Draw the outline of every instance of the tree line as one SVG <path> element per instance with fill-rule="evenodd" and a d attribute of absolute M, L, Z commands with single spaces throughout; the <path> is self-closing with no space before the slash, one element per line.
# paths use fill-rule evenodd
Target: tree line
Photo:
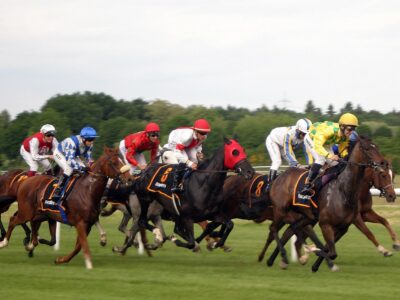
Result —
<path fill-rule="evenodd" d="M 384 114 L 374 110 L 364 111 L 360 105 L 354 106 L 350 101 L 336 112 L 333 105 L 329 105 L 325 112 L 314 104 L 311 99 L 307 103 L 304 112 L 300 113 L 284 108 L 262 106 L 255 110 L 230 106 L 226 108 L 217 106 L 209 108 L 199 105 L 184 107 L 159 99 L 152 101 L 145 101 L 139 98 L 132 100 L 116 100 L 112 96 L 101 93 L 84 92 L 71 94 L 57 95 L 47 100 L 40 111 L 25 111 L 17 115 L 15 119 L 11 119 L 10 115 L 7 110 L 0 111 L 0 163 L 2 169 L 25 166 L 19 154 L 19 149 L 23 140 L 38 131 L 43 124 L 49 123 L 54 125 L 57 130 L 57 139 L 61 140 L 73 134 L 78 134 L 81 128 L 88 125 L 94 127 L 101 136 L 96 140 L 94 154 L 97 158 L 103 150 L 102 145 L 115 146 L 127 135 L 134 132 L 141 131 L 148 122 L 157 122 L 161 128 L 161 146 L 166 142 L 170 131 L 175 128 L 183 126 L 191 126 L 194 120 L 201 118 L 207 119 L 212 127 L 212 132 L 208 137 L 203 147 L 206 155 L 210 155 L 217 148 L 221 145 L 224 136 L 231 137 L 235 135 L 245 148 L 250 160 L 254 165 L 269 164 L 270 160 L 265 148 L 265 138 L 272 129 L 277 127 L 294 125 L 299 118 L 308 118 L 314 122 L 329 120 L 337 122 L 341 114 L 345 112 L 355 113 L 361 124 L 357 130 L 359 134 L 368 135 L 379 146 L 382 153 L 391 160 L 396 173 L 400 172 L 400 112 L 394 111 Z M 299 161 L 304 162 L 300 152 Z"/>

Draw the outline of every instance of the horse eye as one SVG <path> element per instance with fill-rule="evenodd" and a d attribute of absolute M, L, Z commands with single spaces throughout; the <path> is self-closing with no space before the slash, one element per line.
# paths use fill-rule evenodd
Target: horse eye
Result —
<path fill-rule="evenodd" d="M 234 151 L 233 149 L 233 153 L 232 151 L 233 156 L 238 156 L 239 154 L 239 152 L 236 148 Z"/>

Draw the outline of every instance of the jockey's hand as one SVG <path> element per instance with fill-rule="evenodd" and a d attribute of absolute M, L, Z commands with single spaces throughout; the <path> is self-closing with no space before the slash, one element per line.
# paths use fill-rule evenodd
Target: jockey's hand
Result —
<path fill-rule="evenodd" d="M 196 155 L 198 160 L 201 161 L 204 159 L 204 154 L 201 152 L 197 152 L 197 154 Z"/>
<path fill-rule="evenodd" d="M 140 170 L 144 170 L 147 166 L 147 164 L 140 164 L 142 165 L 137 165 L 137 166 Z"/>
<path fill-rule="evenodd" d="M 329 158 L 329 159 L 333 161 L 337 161 L 341 158 L 337 155 L 333 155 L 333 156 Z"/>
<path fill-rule="evenodd" d="M 48 159 L 54 160 L 54 156 L 52 155 L 48 155 Z"/>
<path fill-rule="evenodd" d="M 193 170 L 197 170 L 198 164 L 196 163 L 194 163 L 189 167 Z"/>
<path fill-rule="evenodd" d="M 85 166 L 86 167 L 82 167 L 81 170 L 82 172 L 86 173 L 91 171 L 91 169 L 90 168 Z"/>
<path fill-rule="evenodd" d="M 296 167 L 302 169 L 309 169 L 309 167 L 310 166 L 306 165 L 297 164 Z"/>

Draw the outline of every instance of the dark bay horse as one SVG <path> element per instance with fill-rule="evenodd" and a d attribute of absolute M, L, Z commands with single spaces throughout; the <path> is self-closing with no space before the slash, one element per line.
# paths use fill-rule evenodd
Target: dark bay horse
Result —
<path fill-rule="evenodd" d="M 223 147 L 218 149 L 212 158 L 200 163 L 197 170 L 192 172 L 190 176 L 184 180 L 184 191 L 179 196 L 181 203 L 180 207 L 176 207 L 171 199 L 161 193 L 150 191 L 147 188 L 153 177 L 159 168 L 161 164 L 154 164 L 149 166 L 136 181 L 134 189 L 137 195 L 141 205 L 141 212 L 140 219 L 137 226 L 132 228 L 131 240 L 136 233 L 139 226 L 148 228 L 146 217 L 149 204 L 153 201 L 159 202 L 163 207 L 165 214 L 175 222 L 174 232 L 183 238 L 188 242 L 183 242 L 174 237 L 172 240 L 177 246 L 192 249 L 197 246 L 194 236 L 193 224 L 207 220 L 213 220 L 214 216 L 219 210 L 223 200 L 222 188 L 228 170 L 233 170 L 249 179 L 253 176 L 254 171 L 249 162 L 242 146 L 234 139 L 225 139 Z M 223 246 L 222 242 L 218 246 Z"/>
<path fill-rule="evenodd" d="M 324 258 L 328 258 L 328 264 L 332 271 L 338 270 L 337 266 L 330 261 L 337 257 L 335 244 L 347 231 L 349 227 L 356 219 L 359 214 L 360 202 L 360 188 L 365 180 L 365 171 L 370 168 L 380 173 L 388 173 L 387 162 L 380 153 L 377 146 L 367 138 L 361 136 L 351 153 L 344 169 L 337 178 L 331 181 L 321 189 L 317 196 L 318 210 L 312 214 L 310 209 L 306 210 L 297 207 L 297 211 L 301 217 L 295 222 L 298 227 L 309 225 L 313 225 L 317 219 L 327 245 L 324 249 L 319 242 L 317 247 L 324 250 L 316 252 L 321 256 L 314 265 L 312 270 L 317 271 L 320 264 Z M 270 192 L 270 197 L 273 203 L 274 218 L 270 230 L 272 235 L 276 240 L 283 259 L 287 259 L 283 244 L 287 241 L 291 234 L 290 233 L 281 241 L 278 236 L 278 232 L 285 217 L 287 209 L 290 209 L 291 196 L 295 185 L 294 182 L 301 174 L 295 169 L 288 169 L 272 184 Z M 382 183 L 385 187 L 387 192 L 391 194 L 387 199 L 389 201 L 394 201 L 395 197 L 393 186 L 390 184 L 392 179 L 387 176 L 382 176 Z M 277 251 L 275 251 L 267 262 L 271 266 L 276 256 Z M 312 229 L 308 228 L 308 233 L 315 234 Z M 266 248 L 271 240 L 270 236 L 266 244 Z"/>
<path fill-rule="evenodd" d="M 114 178 L 120 176 L 122 171 L 126 171 L 128 168 L 122 168 L 123 164 L 118 155 L 118 149 L 105 148 L 104 153 L 92 166 L 92 171 L 82 175 L 77 179 L 74 187 L 64 202 L 66 208 L 66 212 L 68 224 L 77 228 L 77 239 L 75 248 L 69 255 L 57 258 L 55 262 L 57 264 L 67 263 L 83 248 L 85 263 L 87 269 L 92 269 L 92 261 L 87 238 L 92 226 L 98 219 L 100 211 L 100 201 L 105 189 L 108 178 Z M 18 209 L 17 214 L 10 219 L 9 226 L 5 238 L 0 244 L 0 248 L 7 246 L 14 228 L 17 225 L 31 221 L 32 231 L 32 238 L 28 248 L 29 250 L 38 245 L 38 228 L 42 222 L 49 219 L 64 222 L 58 212 L 43 211 L 41 208 L 41 202 L 47 186 L 54 178 L 50 176 L 42 175 L 27 178 L 20 186 L 17 193 Z"/>

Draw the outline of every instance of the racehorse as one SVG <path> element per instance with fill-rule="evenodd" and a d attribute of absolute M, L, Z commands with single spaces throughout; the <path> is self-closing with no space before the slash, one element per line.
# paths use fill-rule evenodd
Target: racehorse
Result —
<path fill-rule="evenodd" d="M 322 187 L 317 196 L 318 210 L 317 209 L 319 224 L 327 245 L 324 249 L 318 241 L 317 247 L 324 250 L 315 252 L 320 256 L 312 269 L 314 272 L 318 270 L 320 264 L 326 257 L 329 266 L 333 272 L 339 268 L 330 261 L 337 257 L 335 244 L 347 231 L 349 227 L 356 219 L 359 213 L 360 202 L 359 200 L 361 184 L 365 181 L 365 170 L 370 168 L 377 172 L 384 173 L 388 173 L 387 162 L 380 153 L 377 146 L 371 142 L 368 138 L 360 137 L 350 154 L 348 161 L 343 161 L 346 165 L 343 171 L 334 179 Z M 296 169 L 288 169 L 272 184 L 270 192 L 270 197 L 273 203 L 274 218 L 270 230 L 278 245 L 278 249 L 273 253 L 267 263 L 268 265 L 272 265 L 279 249 L 281 253 L 283 260 L 287 259 L 283 245 L 291 235 L 290 232 L 281 241 L 278 236 L 278 231 L 285 217 L 285 210 L 287 211 L 291 205 L 294 184 L 301 175 Z M 296 222 L 294 228 L 316 223 L 317 216 L 314 218 L 310 209 L 296 207 L 296 210 L 303 215 Z M 390 176 L 382 176 L 381 184 L 391 196 L 386 199 L 394 202 L 395 196 Z M 308 233 L 315 234 L 313 230 L 308 228 Z M 266 248 L 271 240 L 270 236 L 266 243 Z"/>
<path fill-rule="evenodd" d="M 123 164 L 119 158 L 118 153 L 118 149 L 104 148 L 104 154 L 92 164 L 91 171 L 78 177 L 73 188 L 64 201 L 66 209 L 67 224 L 75 226 L 77 230 L 77 239 L 75 248 L 69 255 L 56 258 L 55 264 L 67 263 L 83 248 L 85 263 L 87 269 L 92 269 L 93 266 L 87 238 L 92 226 L 98 219 L 100 211 L 100 201 L 105 189 L 108 178 L 113 178 L 121 176 L 121 172 L 125 172 L 128 168 L 123 168 Z M 38 229 L 42 221 L 50 219 L 65 223 L 59 212 L 45 211 L 41 209 L 41 202 L 48 185 L 55 179 L 45 175 L 41 175 L 27 178 L 20 186 L 17 193 L 18 211 L 16 215 L 11 217 L 6 235 L 4 239 L 0 244 L 0 248 L 7 246 L 13 230 L 15 226 L 31 220 L 32 234 L 31 242 L 27 248 L 32 249 L 38 245 Z"/>
<path fill-rule="evenodd" d="M 124 247 L 131 242 L 139 227 L 151 229 L 148 226 L 146 218 L 149 204 L 155 200 L 163 206 L 163 213 L 165 214 L 175 222 L 174 232 L 182 237 L 186 242 L 179 240 L 175 237 L 171 239 L 177 246 L 192 249 L 198 246 L 195 241 L 193 227 L 193 223 L 208 220 L 213 220 L 213 216 L 217 213 L 223 200 L 222 188 L 228 170 L 233 170 L 249 179 L 251 178 L 254 172 L 241 145 L 235 139 L 224 139 L 224 146 L 219 148 L 211 159 L 205 160 L 198 165 L 198 169 L 194 171 L 185 179 L 183 184 L 184 190 L 179 196 L 181 206 L 177 208 L 176 203 L 162 193 L 155 191 L 148 190 L 147 188 L 161 165 L 157 164 L 150 165 L 135 182 L 134 189 L 137 195 L 141 205 L 141 214 L 138 224 L 133 226 L 130 241 L 123 246 Z M 224 245 L 219 241 L 216 247 L 221 247 Z M 171 169 L 176 166 L 171 165 Z"/>
<path fill-rule="evenodd" d="M 16 201 L 16 197 L 18 188 L 21 182 L 28 178 L 27 174 L 28 173 L 21 169 L 13 169 L 0 176 L 0 229 L 1 235 L 0 240 L 4 239 L 6 233 L 1 219 L 1 215 L 9 209 L 11 204 Z M 21 224 L 25 232 L 26 236 L 24 240 L 24 244 L 28 243 L 30 239 L 31 229 L 25 224 Z"/>

